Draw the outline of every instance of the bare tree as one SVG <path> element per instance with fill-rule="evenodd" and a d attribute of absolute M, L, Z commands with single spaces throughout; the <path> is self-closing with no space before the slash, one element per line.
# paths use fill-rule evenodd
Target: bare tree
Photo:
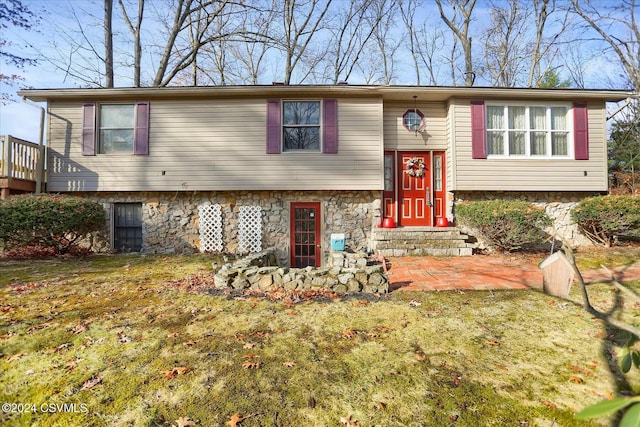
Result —
<path fill-rule="evenodd" d="M 491 23 L 485 41 L 485 58 L 486 66 L 491 85 L 505 87 L 513 87 L 517 85 L 518 79 L 524 72 L 527 53 L 525 49 L 526 11 L 522 9 L 521 2 L 517 0 L 510 0 L 507 4 L 493 5 L 490 10 Z"/>
<path fill-rule="evenodd" d="M 541 80 L 549 71 L 552 63 L 558 52 L 557 44 L 560 38 L 571 25 L 571 21 L 568 12 L 558 7 L 555 0 L 533 0 L 533 15 L 535 19 L 535 24 L 536 34 L 531 53 L 530 52 L 531 61 L 528 78 L 526 84 L 527 87 L 538 87 Z M 559 16 L 554 22 L 555 26 L 551 31 L 552 35 L 549 37 L 545 37 L 545 33 L 549 24 L 549 18 Z M 541 66 L 543 59 L 547 58 L 547 65 L 543 70 Z M 573 43 L 566 43 L 569 46 Z"/>
<path fill-rule="evenodd" d="M 168 29 L 168 35 L 153 82 L 152 86 L 165 86 L 171 83 L 172 79 L 195 61 L 202 46 L 230 35 L 226 33 L 212 33 L 208 31 L 211 24 L 218 16 L 227 12 L 228 0 L 177 0 L 173 21 Z M 205 11 L 197 21 L 197 30 L 187 45 L 179 45 L 179 37 L 186 28 L 190 28 L 195 23 L 191 17 L 200 11 Z"/>
<path fill-rule="evenodd" d="M 605 41 L 616 56 L 627 74 L 629 80 L 636 91 L 640 91 L 640 28 L 636 16 L 640 11 L 640 4 L 635 0 L 621 0 L 609 3 L 597 2 L 597 8 L 591 0 L 571 0 L 572 10 L 586 22 Z"/>
<path fill-rule="evenodd" d="M 33 65 L 37 61 L 28 57 L 22 53 L 12 52 L 10 50 L 11 43 L 6 40 L 6 34 L 10 32 L 1 31 L 11 28 L 18 30 L 25 31 L 31 30 L 38 21 L 38 17 L 26 6 L 19 0 L 9 0 L 0 5 L 0 60 L 4 66 L 0 72 L 0 83 L 2 87 L 0 94 L 0 103 L 5 104 L 9 102 L 13 96 L 6 92 L 6 86 L 12 86 L 23 80 L 22 76 L 15 74 L 6 74 L 6 66 L 11 65 L 21 69 L 28 65 Z"/>
<path fill-rule="evenodd" d="M 113 52 L 113 33 L 112 29 L 113 13 L 113 0 L 104 0 L 104 41 L 105 53 L 104 57 L 105 71 L 105 85 L 108 89 L 114 87 L 114 75 Z"/>
<path fill-rule="evenodd" d="M 590 59 L 600 56 L 601 52 L 586 52 L 584 47 L 576 45 L 568 45 L 562 50 L 561 54 L 563 62 L 571 80 L 571 86 L 578 88 L 585 88 L 586 86 L 585 73 Z"/>
<path fill-rule="evenodd" d="M 443 0 L 436 0 L 437 5 L 440 13 L 441 18 L 454 34 L 459 41 L 463 49 L 465 66 L 465 86 L 472 86 L 474 82 L 475 76 L 472 59 L 472 39 L 469 33 L 469 29 L 471 21 L 471 16 L 477 0 L 447 0 L 452 11 L 452 15 L 449 19 L 446 15 L 442 4 Z M 455 77 L 453 83 L 455 86 Z"/>
<path fill-rule="evenodd" d="M 443 30 L 424 22 L 419 32 L 417 50 L 422 66 L 428 73 L 428 85 L 436 85 L 440 84 L 440 69 L 442 65 L 441 54 L 444 49 L 445 43 L 445 38 Z"/>
<path fill-rule="evenodd" d="M 416 16 L 416 11 L 420 10 L 422 6 L 421 0 L 407 0 L 398 2 L 406 33 L 407 45 L 414 69 L 415 77 L 415 84 L 419 85 L 423 84 L 423 74 L 430 85 L 436 85 L 439 80 L 438 76 L 439 72 L 438 70 L 442 57 L 440 54 L 445 50 L 444 35 L 441 29 L 426 20 L 422 19 L 420 23 Z"/>
<path fill-rule="evenodd" d="M 384 84 L 390 84 L 395 77 L 396 53 L 402 44 L 400 40 L 394 40 L 395 15 L 393 14 L 398 0 L 377 0 L 374 4 L 372 19 L 378 22 L 373 35 L 372 43 L 375 45 L 376 49 L 372 51 L 371 61 L 368 63 L 376 70 L 380 70 L 380 65 L 382 65 L 382 72 L 377 71 L 372 75 L 377 75 L 376 82 Z"/>
<path fill-rule="evenodd" d="M 247 9 L 247 13 L 242 14 L 242 20 L 240 26 L 240 39 L 235 42 L 229 44 L 229 52 L 234 58 L 235 66 L 232 70 L 235 81 L 247 84 L 258 84 L 268 54 L 272 48 L 272 44 L 269 40 L 269 35 L 271 32 L 271 25 L 275 21 L 276 11 L 272 8 L 265 8 L 255 9 Z"/>
<path fill-rule="evenodd" d="M 348 6 L 337 11 L 333 17 L 336 22 L 330 29 L 332 36 L 328 44 L 330 48 L 327 56 L 330 60 L 329 69 L 329 74 L 326 79 L 335 84 L 343 80 L 347 81 L 353 72 L 371 38 L 380 22 L 381 16 L 376 14 L 371 14 L 375 0 L 359 0 L 339 3 L 343 6 Z"/>
<path fill-rule="evenodd" d="M 418 8 L 418 0 L 408 0 L 406 1 L 400 1 L 399 3 L 401 15 L 408 37 L 408 47 L 413 63 L 415 75 L 415 81 L 417 85 L 421 85 L 421 79 L 419 55 L 419 46 L 418 33 L 415 27 L 415 12 Z"/>
<path fill-rule="evenodd" d="M 64 73 L 65 79 L 70 78 L 82 84 L 97 87 L 104 87 L 104 72 L 106 68 L 104 62 L 104 34 L 98 33 L 100 28 L 104 29 L 104 17 L 97 17 L 89 10 L 73 7 L 66 11 L 61 11 L 60 13 L 68 12 L 70 18 L 74 23 L 74 28 L 63 27 L 55 18 L 48 21 L 54 27 L 47 32 L 52 35 L 50 49 L 46 50 L 38 46 L 34 46 L 40 60 L 45 63 Z"/>
<path fill-rule="evenodd" d="M 141 29 L 144 12 L 145 0 L 138 0 L 138 10 L 134 26 L 131 19 L 122 0 L 118 0 L 121 10 L 124 19 L 134 39 L 133 43 L 134 45 L 134 68 L 133 87 L 140 87 L 141 83 L 141 58 L 142 54 L 141 43 Z"/>
<path fill-rule="evenodd" d="M 317 36 L 319 31 L 323 28 L 324 18 L 333 0 L 320 1 L 322 0 L 284 0 L 283 5 L 282 14 L 283 32 L 273 40 L 276 42 L 276 47 L 284 53 L 284 84 L 290 84 L 296 67 L 304 56 L 307 54 L 311 41 Z M 297 80 L 302 82 L 303 78 Z"/>

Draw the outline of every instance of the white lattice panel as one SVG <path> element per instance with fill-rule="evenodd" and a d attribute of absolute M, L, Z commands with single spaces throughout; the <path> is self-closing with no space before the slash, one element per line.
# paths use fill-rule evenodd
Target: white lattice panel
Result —
<path fill-rule="evenodd" d="M 202 205 L 198 207 L 200 227 L 199 231 L 200 235 L 200 248 L 201 252 L 223 251 L 222 224 L 222 216 L 221 207 L 218 203 L 214 205 Z"/>
<path fill-rule="evenodd" d="M 262 244 L 261 240 L 262 230 L 262 210 L 260 206 L 244 206 L 239 208 L 238 249 L 239 253 L 250 252 L 258 252 L 262 250 Z"/>

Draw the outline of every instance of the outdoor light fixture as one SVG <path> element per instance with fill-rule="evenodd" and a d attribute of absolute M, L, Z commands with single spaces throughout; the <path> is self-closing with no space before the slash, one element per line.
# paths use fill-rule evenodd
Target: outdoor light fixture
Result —
<path fill-rule="evenodd" d="M 415 95 L 413 96 L 414 102 L 414 108 L 411 110 L 407 110 L 403 116 L 403 124 L 407 130 L 414 132 L 416 136 L 421 129 L 423 125 L 424 116 L 417 108 L 417 96 Z"/>

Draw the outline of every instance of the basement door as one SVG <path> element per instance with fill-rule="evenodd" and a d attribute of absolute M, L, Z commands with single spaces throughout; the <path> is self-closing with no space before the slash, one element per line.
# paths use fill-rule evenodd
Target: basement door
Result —
<path fill-rule="evenodd" d="M 306 202 L 304 203 L 291 203 L 290 216 L 290 232 L 291 240 L 290 247 L 291 256 L 290 263 L 291 267 L 298 268 L 303 268 L 308 266 L 317 267 L 321 266 L 321 218 L 320 203 L 314 202 Z"/>

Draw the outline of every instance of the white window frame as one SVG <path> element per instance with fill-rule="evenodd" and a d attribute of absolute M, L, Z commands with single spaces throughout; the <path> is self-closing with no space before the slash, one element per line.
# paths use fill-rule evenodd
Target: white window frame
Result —
<path fill-rule="evenodd" d="M 490 129 L 488 126 L 488 113 L 485 113 L 485 140 L 488 159 L 526 159 L 537 160 L 541 159 L 550 160 L 565 160 L 574 158 L 574 146 L 573 142 L 574 138 L 573 125 L 573 105 L 569 103 L 516 102 L 506 101 L 492 101 L 490 102 L 485 102 L 485 110 L 489 107 L 504 107 L 503 114 L 504 129 Z M 525 132 L 525 154 L 509 155 L 509 134 L 508 107 L 525 107 L 525 114 L 526 126 L 522 129 L 511 129 Z M 567 155 L 552 155 L 552 140 L 551 136 L 554 132 L 560 133 L 551 129 L 551 109 L 561 107 L 566 108 L 566 129 L 560 132 L 566 132 L 567 138 Z M 530 136 L 532 131 L 544 131 L 546 134 L 546 154 L 543 155 L 531 154 L 531 140 Z M 544 107 L 546 115 L 546 127 L 544 130 L 536 129 L 532 129 L 530 121 L 530 107 Z M 488 135 L 490 131 L 504 131 L 503 146 L 503 154 L 489 154 L 489 137 Z"/>
<path fill-rule="evenodd" d="M 312 154 L 323 153 L 323 104 L 322 99 L 281 99 L 281 117 L 282 117 L 280 126 L 281 128 L 281 153 L 286 154 L 307 153 Z M 293 103 L 297 102 L 315 102 L 319 104 L 319 125 L 312 124 L 302 125 L 285 125 L 285 103 Z M 319 149 L 287 149 L 285 146 L 285 127 L 308 127 L 312 128 L 319 127 Z"/>
<path fill-rule="evenodd" d="M 125 103 L 120 103 L 116 102 L 114 103 L 108 102 L 110 103 L 103 103 L 97 104 L 97 124 L 96 128 L 97 154 L 110 156 L 125 155 L 127 156 L 133 154 L 135 150 L 135 124 L 136 104 L 127 102 Z M 131 129 L 133 133 L 133 140 L 130 152 L 105 152 L 103 147 L 102 132 L 104 130 L 119 130 L 121 129 Z M 106 106 L 128 106 L 132 108 L 132 127 L 130 128 L 118 127 L 120 128 L 103 127 L 102 124 L 103 119 L 102 110 Z"/>

